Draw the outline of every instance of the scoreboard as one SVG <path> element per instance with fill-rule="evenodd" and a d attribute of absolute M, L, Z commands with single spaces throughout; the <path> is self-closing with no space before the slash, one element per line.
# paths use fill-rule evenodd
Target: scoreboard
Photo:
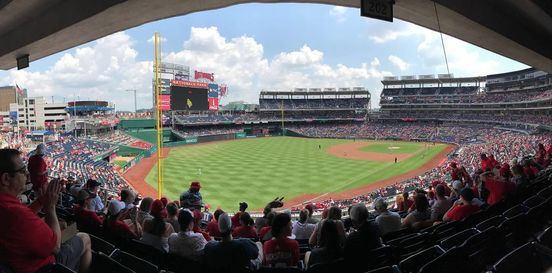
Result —
<path fill-rule="evenodd" d="M 170 106 L 171 110 L 190 111 L 202 111 L 209 110 L 208 88 L 199 88 L 178 86 L 172 85 L 171 87 L 171 91 Z"/>

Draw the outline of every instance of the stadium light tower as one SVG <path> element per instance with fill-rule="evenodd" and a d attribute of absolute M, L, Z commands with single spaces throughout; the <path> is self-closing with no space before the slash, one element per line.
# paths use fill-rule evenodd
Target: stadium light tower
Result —
<path fill-rule="evenodd" d="M 136 93 L 136 89 L 128 89 L 124 91 L 130 92 L 134 92 L 134 111 L 136 115 L 137 112 L 137 106 Z"/>

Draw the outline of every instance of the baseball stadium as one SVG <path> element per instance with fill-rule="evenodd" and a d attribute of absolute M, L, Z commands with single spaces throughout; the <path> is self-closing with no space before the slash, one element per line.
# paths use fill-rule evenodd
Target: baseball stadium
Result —
<path fill-rule="evenodd" d="M 151 72 L 151 101 L 146 109 L 137 109 L 137 89 L 125 90 L 134 93 L 134 111 L 119 111 L 108 92 L 95 99 L 73 97 L 58 104 L 23 87 L 37 83 L 19 80 L 38 72 L 9 73 L 20 82 L 0 88 L 0 255 L 0 273 L 42 273 L 103 272 L 116 273 L 253 272 L 474 273 L 552 272 L 552 101 L 551 6 L 543 1 L 507 1 L 502 5 L 488 1 L 418 1 L 364 0 L 355 2 L 317 1 L 313 2 L 359 8 L 361 16 L 391 21 L 396 17 L 440 33 L 447 74 L 377 74 L 377 90 L 343 80 L 321 86 L 303 86 L 299 79 L 294 87 L 252 90 L 254 101 L 226 101 L 232 86 L 223 76 L 184 64 L 167 62 L 159 46 L 163 41 L 157 32 L 148 42 L 154 49 L 154 59 L 141 67 Z M 25 69 L 31 62 L 116 32 L 161 19 L 240 4 L 251 1 L 214 0 L 201 3 L 157 3 L 145 1 L 68 2 L 0 1 L 0 38 L 10 43 L 0 43 L 0 70 Z M 484 73 L 458 77 L 450 73 L 443 33 L 521 62 L 528 68 L 494 74 Z M 120 65 L 112 56 L 107 75 Z M 79 66 L 68 53 L 62 59 Z M 58 64 L 52 71 L 62 71 L 68 67 Z M 81 48 L 78 52 L 91 54 L 92 48 Z M 20 34 L 31 28 L 37 31 L 25 36 Z M 124 56 L 137 55 L 127 49 Z"/>

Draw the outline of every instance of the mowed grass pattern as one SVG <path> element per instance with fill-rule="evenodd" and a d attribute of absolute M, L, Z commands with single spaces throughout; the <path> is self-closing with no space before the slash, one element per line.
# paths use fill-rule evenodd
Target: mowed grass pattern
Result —
<path fill-rule="evenodd" d="M 188 189 L 191 180 L 200 180 L 202 185 L 201 191 L 204 201 L 215 208 L 219 206 L 225 210 L 236 211 L 240 202 L 245 201 L 254 209 L 261 208 L 269 201 L 276 197 L 284 196 L 288 199 L 305 194 L 312 193 L 322 194 L 328 192 L 339 192 L 391 177 L 416 169 L 444 149 L 446 145 L 438 144 L 425 151 L 423 143 L 414 143 L 419 146 L 417 155 L 398 163 L 357 160 L 336 157 L 327 153 L 325 149 L 333 145 L 353 142 L 350 140 L 294 138 L 290 137 L 273 137 L 269 138 L 248 139 L 189 146 L 172 149 L 164 162 L 164 194 L 173 199 L 178 199 L 180 193 Z M 157 169 L 155 165 L 145 180 L 156 188 Z M 404 145 L 398 142 L 389 142 L 396 146 Z M 320 144 L 322 149 L 317 148 Z"/>
<path fill-rule="evenodd" d="M 366 152 L 373 152 L 389 154 L 394 154 L 413 153 L 417 152 L 421 149 L 423 149 L 425 145 L 420 145 L 420 143 L 412 142 L 391 142 L 377 143 L 378 142 L 362 147 L 359 150 Z M 432 144 L 427 144 L 430 145 Z"/>

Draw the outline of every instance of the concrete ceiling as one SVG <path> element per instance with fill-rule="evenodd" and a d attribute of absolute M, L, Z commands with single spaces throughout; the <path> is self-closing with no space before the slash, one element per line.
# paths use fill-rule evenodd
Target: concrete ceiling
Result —
<path fill-rule="evenodd" d="M 296 0 L 292 1 L 260 0 L 252 1 L 238 0 L 102 0 L 0 0 L 0 69 L 10 69 L 16 66 L 16 57 L 28 54 L 33 61 L 105 36 L 123 30 L 161 19 L 178 16 L 200 11 L 216 9 L 243 3 L 277 3 L 282 2 L 317 3 L 359 8 L 361 0 Z M 542 70 L 552 72 L 552 1 L 548 0 L 435 0 L 441 24 L 441 31 L 452 36 Z M 395 0 L 394 17 L 434 30 L 438 29 L 433 0 Z"/>

